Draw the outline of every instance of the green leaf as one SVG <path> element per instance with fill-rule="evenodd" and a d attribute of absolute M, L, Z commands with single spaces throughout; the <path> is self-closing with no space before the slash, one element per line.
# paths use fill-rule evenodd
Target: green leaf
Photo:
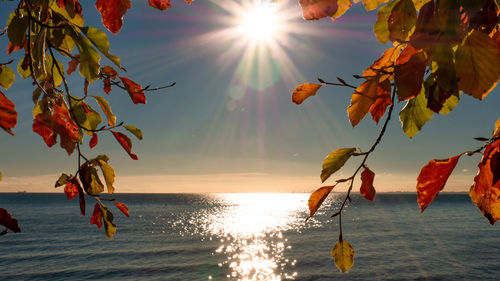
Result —
<path fill-rule="evenodd" d="M 99 113 L 94 110 L 91 106 L 82 101 L 71 100 L 71 105 L 76 121 L 80 124 L 85 128 L 89 130 L 96 130 L 98 126 L 102 121 L 102 118 Z M 84 130 L 88 135 L 92 135 L 92 132 Z"/>
<path fill-rule="evenodd" d="M 47 74 L 46 61 L 46 51 L 45 53 L 46 45 L 46 41 L 47 29 L 42 27 L 40 32 L 32 37 L 34 42 L 32 50 L 32 62 L 34 70 L 36 77 L 40 80 L 44 80 Z"/>
<path fill-rule="evenodd" d="M 382 43 L 382 44 L 386 44 L 388 42 L 389 38 L 389 32 L 388 23 L 389 17 L 393 8 L 400 0 L 396 0 L 390 2 L 379 9 L 377 13 L 377 19 L 375 24 L 373 30 L 378 41 Z"/>
<path fill-rule="evenodd" d="M 121 64 L 119 58 L 109 53 L 109 43 L 107 35 L 102 31 L 96 28 L 89 26 L 85 27 L 84 26 L 81 30 L 97 49 L 116 65 L 120 68 L 121 68 Z"/>
<path fill-rule="evenodd" d="M 115 188 L 113 186 L 115 179 L 115 173 L 113 168 L 106 162 L 102 160 L 98 160 L 98 162 L 101 168 L 105 181 L 108 191 L 110 194 L 114 193 Z"/>
<path fill-rule="evenodd" d="M 36 106 L 38 103 L 39 98 L 42 92 L 41 88 L 37 87 L 33 92 L 32 98 L 34 103 L 35 103 Z M 35 114 L 34 116 L 36 116 Z"/>
<path fill-rule="evenodd" d="M 138 138 L 136 139 L 142 140 L 143 137 L 142 132 L 141 130 L 134 126 L 126 125 L 123 127 Z"/>
<path fill-rule="evenodd" d="M 79 70 L 81 75 L 85 77 L 91 83 L 96 80 L 99 76 L 100 66 L 100 56 L 98 52 L 94 49 L 91 42 L 74 29 L 71 27 L 64 28 L 73 39 L 79 51 L 80 57 L 80 65 Z"/>
<path fill-rule="evenodd" d="M 399 115 L 402 124 L 403 130 L 407 136 L 411 138 L 417 134 L 421 129 L 432 117 L 434 113 L 429 109 L 427 107 L 427 99 L 425 95 L 424 87 L 422 87 L 421 93 L 416 97 L 408 101 L 404 108 L 401 111 Z"/>
<path fill-rule="evenodd" d="M 91 96 L 94 97 L 102 110 L 105 114 L 107 118 L 109 127 L 110 126 L 115 126 L 116 124 L 116 117 L 112 112 L 108 102 L 107 101 L 107 100 L 102 97 L 98 96 Z"/>
<path fill-rule="evenodd" d="M 18 72 L 24 80 L 31 76 L 31 72 L 28 66 L 25 71 L 23 68 L 22 68 L 25 63 L 25 58 L 21 59 L 18 64 L 17 67 Z M 26 63 L 28 63 L 27 61 Z"/>
<path fill-rule="evenodd" d="M 97 171 L 97 169 L 91 166 L 89 166 L 90 178 L 90 184 L 85 191 L 89 194 L 95 194 L 100 193 L 104 191 L 104 186 L 99 177 Z"/>
<path fill-rule="evenodd" d="M 356 148 L 342 148 L 332 152 L 324 159 L 322 167 L 321 178 L 322 182 L 326 181 L 330 176 L 342 167 L 351 156 L 355 152 Z"/>
<path fill-rule="evenodd" d="M 56 182 L 55 185 L 55 187 L 59 187 L 60 186 L 65 185 L 69 178 L 71 178 L 71 175 L 66 175 L 68 174 L 63 173 Z"/>
<path fill-rule="evenodd" d="M 106 233 L 106 235 L 108 238 L 112 238 L 114 235 L 116 231 L 116 226 L 113 222 L 114 217 L 113 215 L 105 205 L 101 204 L 102 214 L 103 219 Z"/>
<path fill-rule="evenodd" d="M 458 96 L 455 96 L 453 95 L 449 97 L 443 105 L 443 107 L 439 113 L 445 115 L 446 115 L 454 109 L 459 102 L 460 100 Z"/>
<path fill-rule="evenodd" d="M 408 41 L 409 37 L 413 31 L 417 20 L 417 16 L 416 12 L 415 7 L 412 0 L 401 0 L 394 6 L 392 10 L 388 19 L 389 38 L 391 41 L 404 42 Z"/>
<path fill-rule="evenodd" d="M 1 86 L 6 89 L 7 89 L 12 85 L 15 80 L 15 75 L 12 69 L 7 65 L 0 65 L 0 86 Z"/>
<path fill-rule="evenodd" d="M 344 240 L 341 240 L 336 243 L 332 251 L 331 250 L 331 255 L 334 259 L 336 265 L 340 270 L 342 272 L 346 272 L 353 266 L 354 260 L 355 250 L 351 245 L 350 243 Z"/>
<path fill-rule="evenodd" d="M 25 16 L 21 17 L 18 15 L 13 15 L 15 16 L 11 19 L 7 29 L 8 37 L 13 46 L 21 46 L 23 43 L 26 37 L 26 33 L 28 26 L 28 20 L 29 20 L 28 16 Z"/>

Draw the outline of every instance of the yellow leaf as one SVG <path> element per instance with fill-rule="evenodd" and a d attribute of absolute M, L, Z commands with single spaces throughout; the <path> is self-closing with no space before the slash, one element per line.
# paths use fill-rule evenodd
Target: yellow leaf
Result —
<path fill-rule="evenodd" d="M 336 265 L 341 271 L 342 272 L 347 272 L 353 265 L 354 261 L 353 259 L 355 254 L 355 250 L 351 245 L 350 243 L 344 240 L 343 240 L 336 243 L 332 251 L 331 250 L 331 254 L 334 259 Z"/>
<path fill-rule="evenodd" d="M 342 148 L 332 152 L 324 159 L 322 167 L 321 178 L 322 182 L 326 181 L 333 173 L 340 169 L 351 156 L 355 152 L 356 148 Z"/>
<path fill-rule="evenodd" d="M 114 170 L 109 164 L 102 160 L 98 160 L 98 162 L 101 168 L 105 181 L 108 191 L 110 194 L 114 193 L 115 188 L 114 190 L 113 184 L 115 179 L 115 174 Z"/>
<path fill-rule="evenodd" d="M 310 211 L 310 215 L 306 218 L 306 221 L 312 217 L 324 201 L 328 195 L 335 186 L 335 185 L 331 186 L 325 186 L 318 189 L 311 194 L 308 201 L 308 206 Z"/>
<path fill-rule="evenodd" d="M 104 223 L 106 234 L 107 237 L 112 238 L 114 235 L 116 231 L 116 226 L 113 222 L 114 217 L 107 207 L 102 204 L 101 205 L 102 215 Z"/>
<path fill-rule="evenodd" d="M 311 96 L 315 95 L 317 91 L 322 85 L 317 84 L 313 83 L 305 83 L 296 87 L 292 95 L 292 101 L 297 104 L 301 104 L 304 100 Z"/>
<path fill-rule="evenodd" d="M 458 48 L 456 52 L 455 67 L 457 74 L 459 89 L 473 97 L 481 100 L 486 97 L 491 90 L 496 86 L 500 73 L 500 47 L 487 35 L 479 31 L 471 31 Z"/>
<path fill-rule="evenodd" d="M 389 0 L 363 0 L 363 5 L 364 5 L 366 10 L 369 11 L 376 9 L 378 6 L 384 3 L 389 2 Z"/>
<path fill-rule="evenodd" d="M 108 126 L 115 126 L 116 124 L 116 117 L 112 112 L 108 102 L 103 98 L 99 96 L 92 96 L 95 98 L 103 112 L 104 112 L 107 118 L 108 122 Z"/>
<path fill-rule="evenodd" d="M 368 113 L 371 106 L 377 99 L 377 91 L 379 79 L 376 76 L 375 78 L 368 80 L 364 82 L 356 89 L 351 98 L 351 105 L 347 109 L 348 115 L 351 123 L 353 127 L 357 125 L 365 116 Z"/>

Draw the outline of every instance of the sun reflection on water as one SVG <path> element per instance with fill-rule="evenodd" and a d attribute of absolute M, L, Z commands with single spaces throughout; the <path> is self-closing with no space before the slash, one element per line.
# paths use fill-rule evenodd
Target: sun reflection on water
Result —
<path fill-rule="evenodd" d="M 286 258 L 285 251 L 291 247 L 283 232 L 290 230 L 299 231 L 304 225 L 304 220 L 307 209 L 308 194 L 275 194 L 269 193 L 259 194 L 249 193 L 247 194 L 220 194 L 216 195 L 221 207 L 216 210 L 202 214 L 193 222 L 204 236 L 216 237 L 221 242 L 213 254 L 222 256 L 224 260 L 219 263 L 219 267 L 229 269 L 230 273 L 226 277 L 236 280 L 286 280 L 295 279 L 298 273 L 293 271 L 296 260 Z"/>

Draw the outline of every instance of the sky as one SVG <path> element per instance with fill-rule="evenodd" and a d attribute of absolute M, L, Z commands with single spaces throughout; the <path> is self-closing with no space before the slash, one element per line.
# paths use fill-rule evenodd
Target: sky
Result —
<path fill-rule="evenodd" d="M 279 15 L 272 19 L 265 17 L 247 27 L 244 20 L 251 12 L 253 1 L 221 0 L 194 1 L 191 5 L 177 0 L 169 10 L 161 11 L 148 7 L 146 1 L 133 1 L 132 7 L 125 16 L 122 30 L 116 35 L 107 32 L 111 47 L 110 52 L 119 57 L 127 70 L 126 76 L 143 85 L 161 86 L 176 82 L 175 87 L 147 94 L 147 105 L 134 105 L 125 92 L 115 89 L 107 97 L 119 121 L 140 127 L 145 137 L 141 142 L 133 138 L 133 152 L 139 156 L 139 161 L 131 160 L 111 135 L 100 134 L 98 146 L 90 150 L 86 139 L 83 151 L 88 156 L 107 154 L 116 173 L 116 192 L 166 193 L 171 192 L 310 192 L 339 178 L 350 176 L 361 160 L 353 157 L 344 168 L 322 184 L 319 176 L 323 159 L 332 151 L 344 147 L 358 147 L 366 151 L 375 140 L 381 127 L 367 117 L 355 129 L 350 125 L 346 111 L 353 89 L 332 86 L 320 88 L 319 93 L 299 106 L 291 102 L 291 93 L 296 86 L 305 82 L 315 82 L 317 77 L 333 82 L 338 75 L 354 85 L 361 83 L 351 75 L 359 74 L 388 48 L 377 41 L 372 31 L 377 12 L 366 12 L 359 2 L 341 18 L 334 21 L 327 19 L 311 22 L 303 20 L 299 4 L 296 0 L 275 1 L 274 7 Z M 483 102 L 462 94 L 460 103 L 448 116 L 434 116 L 412 140 L 404 135 L 396 113 L 381 144 L 367 161 L 367 166 L 376 173 L 374 185 L 378 192 L 415 191 L 416 181 L 420 168 L 433 158 L 446 158 L 480 146 L 473 137 L 490 137 L 494 122 L 498 119 L 499 90 L 495 88 Z M 61 173 L 75 173 L 77 166 L 77 155 L 68 156 L 58 145 L 48 149 L 39 135 L 31 131 L 32 119 L 31 82 L 18 76 L 13 86 L 4 92 L 16 105 L 19 116 L 14 137 L 4 133 L 0 135 L 1 173 L 0 192 L 60 192 L 52 187 Z M 481 156 L 463 157 L 448 182 L 445 191 L 469 191 Z M 269 41 L 260 41 L 249 34 L 254 25 L 271 26 L 273 20 L 281 22 L 281 28 L 274 33 Z M 89 1 L 82 1 L 85 24 L 104 29 L 99 14 Z M 81 94 L 84 80 L 76 73 L 69 76 L 73 94 Z M 1 2 L 0 18 L 6 20 L 15 3 Z M 104 95 L 101 83 L 97 82 L 89 87 L 90 94 Z M 21 54 L 10 56 L 0 51 L 0 61 L 17 60 Z M 7 36 L 1 36 L 0 46 L 7 46 Z M 397 103 L 395 113 L 399 112 L 405 103 Z M 346 186 L 338 186 L 335 190 L 344 191 Z M 354 186 L 361 185 L 358 177 Z"/>

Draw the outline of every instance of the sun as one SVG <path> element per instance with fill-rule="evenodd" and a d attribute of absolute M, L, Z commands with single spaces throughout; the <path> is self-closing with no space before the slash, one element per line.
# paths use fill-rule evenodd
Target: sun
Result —
<path fill-rule="evenodd" d="M 266 42 L 268 43 L 273 40 L 277 40 L 281 28 L 280 15 L 277 5 L 270 2 L 261 2 L 259 1 L 248 7 L 245 12 L 240 15 L 238 27 L 238 31 L 249 40 L 256 42 Z"/>

